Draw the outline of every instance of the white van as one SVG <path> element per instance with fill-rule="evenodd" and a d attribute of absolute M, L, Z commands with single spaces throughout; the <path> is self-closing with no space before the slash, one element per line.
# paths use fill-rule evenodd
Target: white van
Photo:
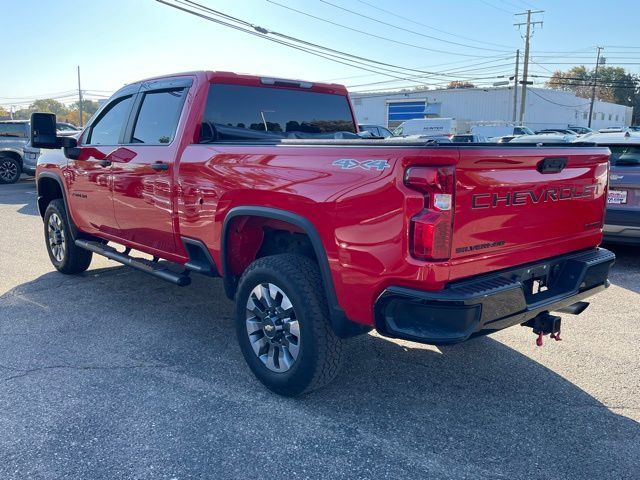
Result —
<path fill-rule="evenodd" d="M 471 127 L 471 133 L 489 138 L 498 137 L 528 135 L 533 135 L 534 133 L 531 129 L 525 126 L 503 125 L 479 125 Z"/>
<path fill-rule="evenodd" d="M 411 136 L 415 135 L 424 136 L 452 136 L 458 133 L 458 128 L 456 119 L 450 118 L 426 118 L 422 119 L 414 119 L 408 120 L 399 125 L 393 132 L 394 136 Z"/>

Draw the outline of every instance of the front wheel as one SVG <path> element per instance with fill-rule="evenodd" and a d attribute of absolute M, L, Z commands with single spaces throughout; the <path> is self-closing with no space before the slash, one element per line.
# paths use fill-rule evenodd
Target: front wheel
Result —
<path fill-rule="evenodd" d="M 15 159 L 10 157 L 0 157 L 0 184 L 11 184 L 15 183 L 20 179 L 21 171 L 21 166 L 19 162 Z"/>
<path fill-rule="evenodd" d="M 67 274 L 77 274 L 86 270 L 90 265 L 92 258 L 92 252 L 76 246 L 73 239 L 70 226 L 68 223 L 64 202 L 60 199 L 55 199 L 50 202 L 46 209 L 44 217 L 44 232 L 47 250 L 51 261 L 55 268 L 62 273 Z"/>
<path fill-rule="evenodd" d="M 291 254 L 281 254 L 260 258 L 251 264 L 241 278 L 236 295 L 236 312 L 235 316 L 237 337 L 244 357 L 255 376 L 269 389 L 281 395 L 294 396 L 319 388 L 330 382 L 338 374 L 342 357 L 342 340 L 336 336 L 331 327 L 325 293 L 317 264 L 307 257 Z"/>

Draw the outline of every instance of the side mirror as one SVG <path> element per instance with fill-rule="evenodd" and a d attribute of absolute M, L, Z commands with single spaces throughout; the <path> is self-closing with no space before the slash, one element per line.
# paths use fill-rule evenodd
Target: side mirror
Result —
<path fill-rule="evenodd" d="M 30 122 L 31 126 L 31 130 L 30 141 L 33 148 L 55 149 L 63 147 L 66 149 L 76 147 L 77 143 L 76 139 L 71 137 L 58 137 L 56 130 L 56 115 L 48 113 L 32 113 Z"/>
<path fill-rule="evenodd" d="M 31 116 L 31 138 L 30 138 L 32 147 L 37 148 L 54 149 L 62 146 L 56 134 L 56 118 L 55 114 L 43 113 L 32 113 Z"/>

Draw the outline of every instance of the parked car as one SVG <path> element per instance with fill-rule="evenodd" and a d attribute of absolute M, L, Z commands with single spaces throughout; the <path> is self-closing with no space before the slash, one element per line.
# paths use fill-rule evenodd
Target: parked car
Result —
<path fill-rule="evenodd" d="M 614 126 L 610 127 L 604 128 L 598 130 L 599 133 L 615 133 L 624 132 L 626 128 L 619 126 Z"/>
<path fill-rule="evenodd" d="M 56 122 L 56 131 L 59 136 L 72 136 L 80 133 L 82 129 L 70 123 L 64 122 Z"/>
<path fill-rule="evenodd" d="M 507 143 L 514 139 L 518 137 L 519 136 L 511 135 L 505 135 L 507 136 L 492 137 L 487 139 L 488 142 L 493 143 Z"/>
<path fill-rule="evenodd" d="M 571 135 L 560 134 L 550 133 L 545 134 L 525 135 L 512 139 L 509 143 L 528 143 L 539 144 L 537 143 L 547 144 L 570 143 L 576 140 L 579 137 L 575 134 Z"/>
<path fill-rule="evenodd" d="M 510 136 L 533 135 L 534 133 L 529 127 L 525 126 L 503 125 L 476 125 L 471 128 L 471 133 L 474 134 L 483 136 L 487 138 Z"/>
<path fill-rule="evenodd" d="M 389 129 L 385 127 L 380 125 L 376 125 L 360 124 L 358 127 L 360 132 L 368 131 L 375 137 L 388 138 L 394 135 Z"/>
<path fill-rule="evenodd" d="M 632 126 L 628 127 L 628 130 L 634 132 L 640 132 L 640 126 Z"/>
<path fill-rule="evenodd" d="M 0 122 L 0 184 L 11 184 L 17 182 L 23 172 L 31 175 L 35 174 L 37 159 L 37 155 L 34 157 L 35 150 L 28 148 L 25 155 L 25 148 L 29 140 L 30 132 L 29 120 L 5 120 Z"/>
<path fill-rule="evenodd" d="M 33 146 L 45 149 L 37 168 L 38 207 L 44 221 L 44 246 L 55 269 L 65 274 L 79 274 L 88 268 L 95 253 L 183 287 L 191 282 L 190 273 L 222 277 L 225 293 L 235 300 L 234 323 L 240 350 L 253 374 L 271 390 L 289 397 L 324 386 L 337 375 L 343 352 L 342 339 L 376 329 L 382 335 L 430 344 L 456 343 L 520 324 L 531 327 L 541 345 L 544 334 L 560 335 L 560 317 L 550 311 L 578 314 L 587 306 L 582 300 L 608 287 L 607 275 L 616 257 L 600 244 L 609 149 L 582 145 L 538 146 L 478 146 L 359 138 L 346 87 L 221 72 L 193 72 L 130 83 L 115 93 L 94 117 L 78 139 L 56 136 L 53 114 L 32 114 Z M 157 301 L 137 298 L 135 285 L 131 285 L 131 301 Z M 132 250 L 152 255 L 155 261 L 136 257 Z M 174 301 L 195 301 L 176 294 Z"/>
<path fill-rule="evenodd" d="M 601 146 L 607 146 L 611 151 L 608 196 L 604 227 L 604 240 L 608 242 L 640 245 L 640 133 L 623 132 L 612 133 L 592 134 L 587 140 Z"/>
<path fill-rule="evenodd" d="M 575 136 L 579 133 L 575 131 L 572 129 L 563 129 L 559 128 L 557 129 L 545 129 L 539 130 L 534 133 L 539 134 L 552 134 L 571 135 Z"/>
<path fill-rule="evenodd" d="M 454 143 L 483 143 L 487 142 L 487 138 L 483 136 L 479 135 L 471 134 L 463 134 L 459 135 L 454 135 L 450 140 Z"/>
<path fill-rule="evenodd" d="M 573 131 L 577 133 L 579 135 L 585 135 L 594 132 L 594 130 L 588 127 L 578 126 L 568 125 L 568 129 Z"/>

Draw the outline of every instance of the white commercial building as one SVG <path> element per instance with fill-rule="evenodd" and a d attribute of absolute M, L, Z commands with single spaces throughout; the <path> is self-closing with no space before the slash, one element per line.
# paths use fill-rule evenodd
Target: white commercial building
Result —
<path fill-rule="evenodd" d="M 480 122 L 512 122 L 514 117 L 514 94 L 513 87 L 426 90 L 411 92 L 350 93 L 358 123 L 383 125 L 393 128 L 405 120 L 413 118 L 436 117 L 456 118 L 459 122 L 467 122 L 471 125 Z M 527 91 L 525 114 L 523 124 L 535 130 L 546 128 L 565 128 L 570 125 L 588 126 L 589 110 L 589 99 L 578 97 L 571 92 L 529 87 Z M 596 101 L 593 110 L 592 129 L 630 125 L 634 108 L 606 102 Z M 518 119 L 519 115 L 521 89 L 519 87 L 517 101 Z"/>

